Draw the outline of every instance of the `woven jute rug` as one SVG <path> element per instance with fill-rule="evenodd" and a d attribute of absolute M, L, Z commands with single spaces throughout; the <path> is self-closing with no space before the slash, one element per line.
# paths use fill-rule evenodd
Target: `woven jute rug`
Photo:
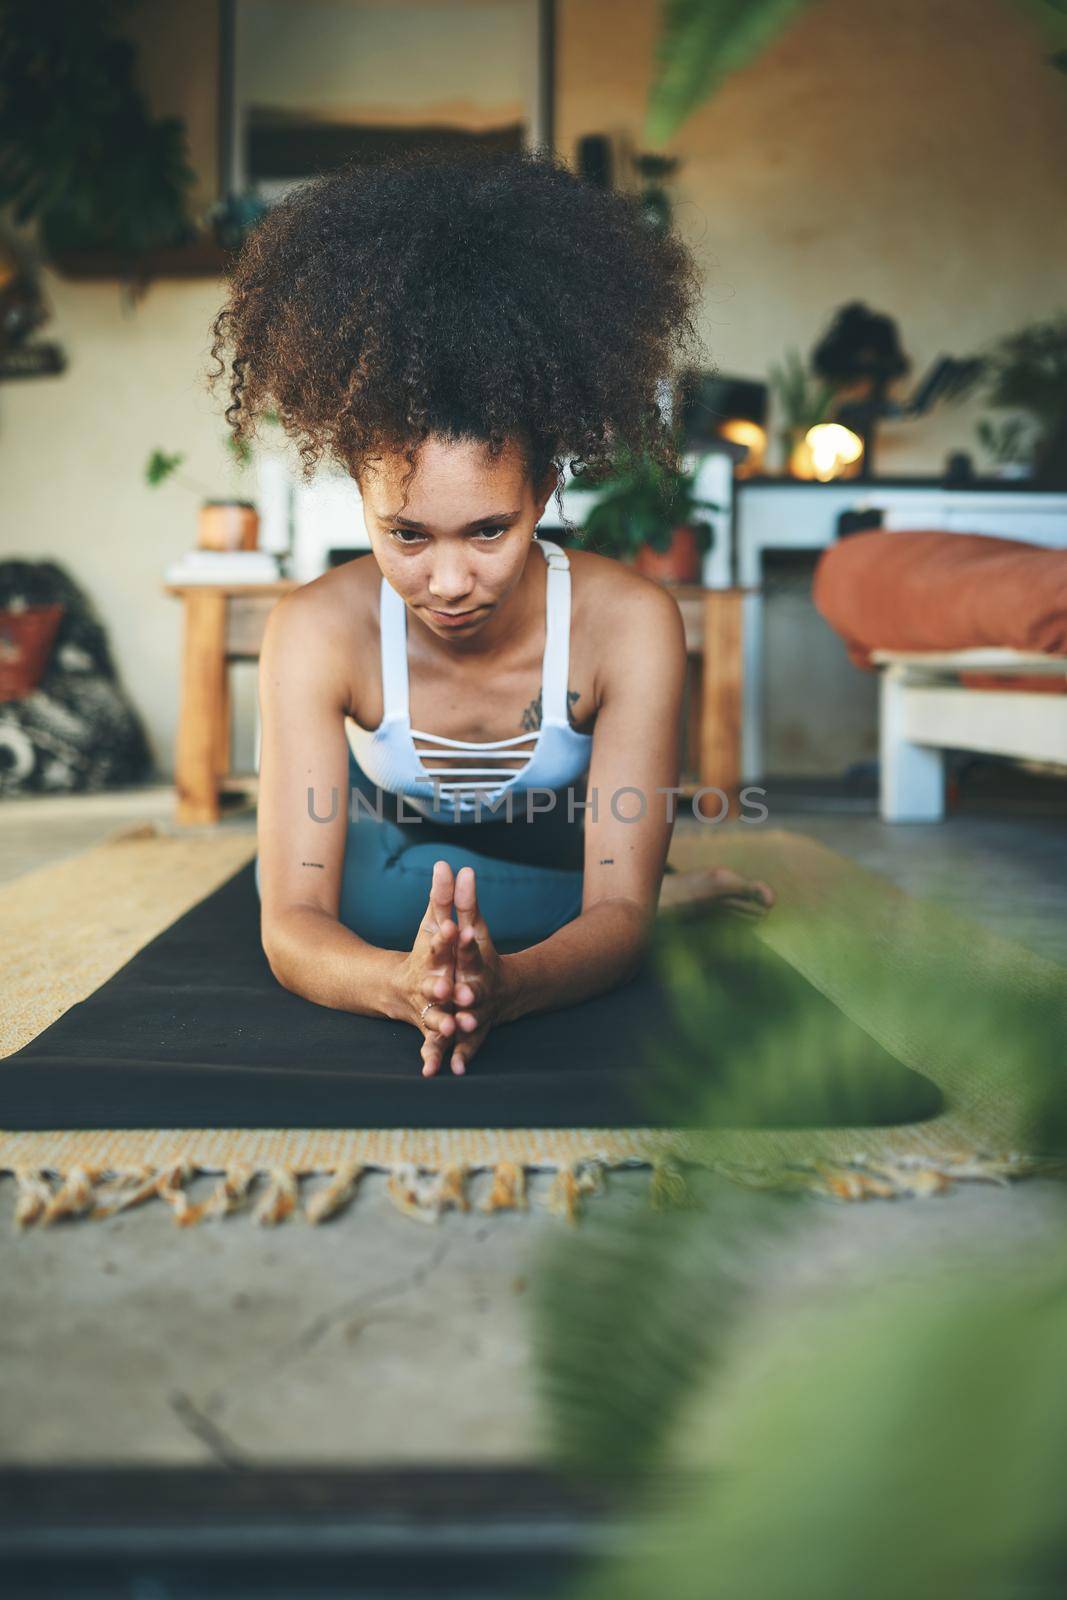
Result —
<path fill-rule="evenodd" d="M 553 1172 L 548 1205 L 571 1220 L 610 1167 L 649 1166 L 654 1204 L 684 1200 L 686 1165 L 711 1168 L 750 1186 L 800 1188 L 842 1199 L 938 1194 L 960 1179 L 1004 1181 L 1045 1167 L 1020 1146 L 1022 1120 L 1005 1081 L 951 1051 L 933 1053 L 905 997 L 938 982 L 939 969 L 965 946 L 968 978 L 979 994 L 991 983 L 1017 985 L 1022 993 L 1067 992 L 1064 970 L 927 902 L 920 902 L 807 838 L 778 830 L 710 829 L 675 837 L 670 860 L 680 872 L 722 863 L 771 882 L 780 897 L 760 936 L 904 1064 L 930 1077 L 946 1095 L 946 1112 L 926 1123 L 887 1129 L 686 1132 L 612 1128 L 403 1130 L 183 1129 L 0 1133 L 0 1169 L 17 1177 L 16 1221 L 23 1226 L 77 1216 L 105 1217 L 152 1198 L 165 1200 L 182 1226 L 245 1209 L 259 1222 L 275 1223 L 297 1214 L 321 1222 L 351 1201 L 366 1170 L 385 1171 L 392 1200 L 408 1215 L 433 1222 L 445 1210 L 470 1208 L 469 1178 L 480 1171 L 492 1174 L 481 1210 L 523 1207 L 529 1172 Z M 122 967 L 136 952 L 251 859 L 256 845 L 251 833 L 168 834 L 149 824 L 129 828 L 78 857 L 29 873 L 0 889 L 0 970 L 3 974 L 0 1058 L 11 1055 Z M 858 997 L 843 986 L 840 975 L 863 946 L 892 979 Z M 199 1174 L 219 1175 L 205 1187 Z"/>

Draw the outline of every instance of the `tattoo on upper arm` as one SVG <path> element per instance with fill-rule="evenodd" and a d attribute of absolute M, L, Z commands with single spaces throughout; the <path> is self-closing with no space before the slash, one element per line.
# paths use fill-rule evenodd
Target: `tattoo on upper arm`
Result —
<path fill-rule="evenodd" d="M 324 869 L 324 864 L 315 862 L 302 861 L 301 865 L 304 867 L 312 867 Z"/>
<path fill-rule="evenodd" d="M 603 865 L 608 864 L 614 864 L 614 858 L 600 858 L 599 864 Z"/>

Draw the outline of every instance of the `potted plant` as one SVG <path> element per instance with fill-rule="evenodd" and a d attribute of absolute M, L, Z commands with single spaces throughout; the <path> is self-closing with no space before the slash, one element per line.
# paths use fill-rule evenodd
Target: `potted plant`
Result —
<path fill-rule="evenodd" d="M 149 487 L 157 487 L 172 477 L 195 493 L 204 495 L 199 514 L 197 544 L 200 549 L 229 551 L 240 550 L 255 550 L 258 544 L 259 518 L 255 505 L 249 501 L 237 498 L 217 498 L 209 496 L 204 486 L 179 472 L 186 458 L 183 453 L 170 453 L 158 448 L 149 455 L 144 471 L 145 480 Z M 227 435 L 227 446 L 237 466 L 242 470 L 250 463 L 251 451 L 246 442 Z"/>
<path fill-rule="evenodd" d="M 52 258 L 71 252 L 111 252 L 132 270 L 156 249 L 187 244 L 195 235 L 188 200 L 196 178 L 189 164 L 186 130 L 180 119 L 152 117 L 137 81 L 135 47 L 123 32 L 125 7 L 113 0 L 85 6 L 77 0 L 54 0 L 48 5 L 18 7 L 17 23 L 10 16 L 0 57 L 0 140 L 5 152 L 0 171 L 0 207 L 11 207 L 16 224 L 37 223 L 41 245 Z"/>
<path fill-rule="evenodd" d="M 777 401 L 781 424 L 782 464 L 788 475 L 809 480 L 815 475 L 806 436 L 811 428 L 830 419 L 832 406 L 839 388 L 831 381 L 819 379 L 806 368 L 798 350 L 791 348 L 786 351 L 782 364 L 770 367 L 769 380 Z"/>
<path fill-rule="evenodd" d="M 1067 313 L 1024 328 L 1000 341 L 985 356 L 984 384 L 986 401 L 993 407 L 1026 414 L 1033 419 L 1037 433 L 1030 452 L 1035 482 L 1055 488 L 1067 487 Z M 1018 447 L 1018 438 L 1012 438 L 1012 448 Z"/>
<path fill-rule="evenodd" d="M 1001 479 L 1009 480 L 1030 478 L 1033 471 L 1032 459 L 1033 445 L 1026 419 L 1018 414 L 998 422 L 988 417 L 981 418 L 976 427 L 976 434 L 981 445 L 993 462 L 993 475 Z"/>
<path fill-rule="evenodd" d="M 620 459 L 608 477 L 593 481 L 587 473 L 574 478 L 574 488 L 595 490 L 598 497 L 584 519 L 583 542 L 603 554 L 630 561 L 641 574 L 665 583 L 699 582 L 702 557 L 712 545 L 712 529 L 701 513 L 721 509 L 714 503 L 701 498 L 695 489 L 701 461 L 688 468 L 681 465 L 671 468 L 645 456 L 628 453 Z"/>

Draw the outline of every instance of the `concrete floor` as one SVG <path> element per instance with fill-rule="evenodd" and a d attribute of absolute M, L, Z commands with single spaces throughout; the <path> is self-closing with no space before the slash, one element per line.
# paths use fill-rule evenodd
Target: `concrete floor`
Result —
<path fill-rule="evenodd" d="M 258 1231 L 245 1217 L 180 1233 L 160 1205 L 97 1225 L 82 1224 L 20 1236 L 0 1227 L 0 1269 L 6 1297 L 0 1332 L 0 1464 L 317 1464 L 530 1462 L 544 1454 L 528 1316 L 530 1282 L 564 1227 L 541 1206 L 548 1179 L 534 1181 L 528 1214 L 446 1215 L 436 1227 L 409 1221 L 392 1209 L 380 1178 L 370 1177 L 355 1205 L 329 1226 Z M 763 1247 L 752 1262 L 754 1334 L 837 1283 L 914 1280 L 936 1254 L 950 1273 L 974 1250 L 1008 1273 L 1062 1237 L 1067 1189 L 1032 1181 L 1009 1190 L 962 1186 L 945 1199 L 845 1206 L 809 1201 L 807 1227 L 785 1245 Z M 941 826 L 890 829 L 864 813 L 789 812 L 778 806 L 770 823 L 809 833 L 914 891 L 938 898 L 1067 964 L 1067 823 L 1046 817 L 961 815 Z M 0 880 L 84 848 L 130 820 L 170 818 L 170 792 L 152 789 L 141 794 L 0 805 Z M 607 1195 L 593 1204 L 625 1211 L 645 1204 L 646 1172 L 612 1174 Z M 248 812 L 223 826 L 251 827 Z"/>

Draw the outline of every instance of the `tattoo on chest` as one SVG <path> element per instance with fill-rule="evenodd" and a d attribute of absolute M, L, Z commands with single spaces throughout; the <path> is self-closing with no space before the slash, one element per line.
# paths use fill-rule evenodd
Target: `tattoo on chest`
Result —
<path fill-rule="evenodd" d="M 527 707 L 523 712 L 520 721 L 520 725 L 524 731 L 537 731 L 541 728 L 543 712 L 540 693 Z M 581 698 L 578 691 L 569 690 L 567 695 L 568 709 L 568 715 L 572 706 Z M 570 720 L 573 726 L 575 719 L 571 715 Z"/>

